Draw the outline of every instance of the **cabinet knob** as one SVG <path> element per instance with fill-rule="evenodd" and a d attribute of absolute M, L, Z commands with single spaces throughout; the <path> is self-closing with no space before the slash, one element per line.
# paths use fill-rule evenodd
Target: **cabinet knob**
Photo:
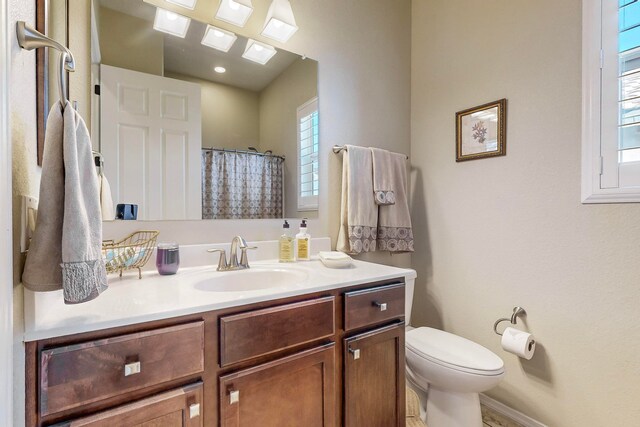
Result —
<path fill-rule="evenodd" d="M 379 308 L 381 312 L 382 311 L 386 311 L 387 309 L 387 303 L 381 303 L 377 301 L 375 301 L 374 300 L 373 305 Z"/>
<path fill-rule="evenodd" d="M 350 346 L 348 350 L 353 356 L 353 357 L 354 360 L 358 360 L 360 357 L 360 349 L 352 349 Z"/>
<path fill-rule="evenodd" d="M 126 377 L 132 375 L 137 374 L 141 372 L 141 365 L 140 361 L 136 361 L 138 362 L 128 363 L 130 364 L 125 364 L 124 369 L 124 376 Z"/>
<path fill-rule="evenodd" d="M 230 404 L 234 404 L 239 402 L 239 397 L 240 393 L 239 390 L 234 390 L 230 391 Z"/>
<path fill-rule="evenodd" d="M 197 404 L 193 404 L 189 406 L 189 413 L 190 419 L 200 416 L 200 405 L 199 403 Z"/>

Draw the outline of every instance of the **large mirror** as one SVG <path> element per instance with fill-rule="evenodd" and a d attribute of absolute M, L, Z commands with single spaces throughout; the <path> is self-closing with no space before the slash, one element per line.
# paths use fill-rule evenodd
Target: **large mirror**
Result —
<path fill-rule="evenodd" d="M 110 190 L 111 202 L 104 193 L 105 220 L 123 214 L 114 208 L 119 204 L 137 205 L 137 220 L 278 218 L 311 217 L 316 216 L 318 195 L 318 63 L 314 60 L 291 53 L 157 7 L 141 0 L 93 0 L 85 28 L 90 32 L 89 73 L 85 81 L 73 75 L 70 84 L 70 99 L 90 127 L 97 168 L 102 184 Z M 76 56 L 75 45 L 82 51 L 82 42 L 73 38 L 82 19 L 70 10 L 68 16 L 69 46 Z M 65 3 L 50 0 L 53 7 Z M 253 52 L 258 58 L 248 59 Z M 232 44 L 227 52 L 224 44 Z"/>

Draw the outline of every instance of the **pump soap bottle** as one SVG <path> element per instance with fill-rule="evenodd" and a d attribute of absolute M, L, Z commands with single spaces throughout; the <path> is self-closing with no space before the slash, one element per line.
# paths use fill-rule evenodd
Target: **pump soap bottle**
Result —
<path fill-rule="evenodd" d="M 311 237 L 307 230 L 307 220 L 305 217 L 300 225 L 300 232 L 296 236 L 297 258 L 298 261 L 306 261 L 310 260 L 310 243 Z"/>
<path fill-rule="evenodd" d="M 289 223 L 285 220 L 283 226 L 283 233 L 279 239 L 279 261 L 284 263 L 285 262 L 295 262 L 294 253 L 294 239 L 291 234 L 290 229 Z"/>

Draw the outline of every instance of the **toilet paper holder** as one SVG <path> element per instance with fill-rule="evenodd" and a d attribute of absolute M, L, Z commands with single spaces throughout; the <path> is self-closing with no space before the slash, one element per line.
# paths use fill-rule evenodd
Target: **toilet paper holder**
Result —
<path fill-rule="evenodd" d="M 501 318 L 496 321 L 493 328 L 495 333 L 498 335 L 502 336 L 503 334 L 499 332 L 498 331 L 498 326 L 501 322 L 508 321 L 513 325 L 516 325 L 518 316 L 526 316 L 526 311 L 521 307 L 517 306 L 513 308 L 513 312 L 510 318 Z"/>

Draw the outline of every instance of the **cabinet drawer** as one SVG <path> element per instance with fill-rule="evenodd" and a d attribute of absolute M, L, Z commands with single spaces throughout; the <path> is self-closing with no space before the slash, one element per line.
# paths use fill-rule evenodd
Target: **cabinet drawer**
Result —
<path fill-rule="evenodd" d="M 344 317 L 345 321 L 345 331 L 351 330 L 370 325 L 378 324 L 382 322 L 402 317 L 404 316 L 405 307 L 404 303 L 405 293 L 405 285 L 401 283 L 350 292 L 345 293 L 345 301 L 344 305 L 345 309 Z"/>
<path fill-rule="evenodd" d="M 331 296 L 302 302 L 289 304 L 252 311 L 235 315 L 225 316 L 220 319 L 220 327 L 221 367 L 306 343 L 333 336 L 335 332 L 335 297 Z"/>
<path fill-rule="evenodd" d="M 55 425 L 55 427 L 118 427 L 133 426 L 158 427 L 162 426 L 181 427 L 203 427 L 203 386 L 201 382 L 169 391 L 138 401 L 85 417 L 72 420 Z"/>
<path fill-rule="evenodd" d="M 40 414 L 44 416 L 78 407 L 107 398 L 202 372 L 204 368 L 204 322 L 196 322 L 187 324 L 109 338 L 45 350 L 41 351 L 40 370 Z"/>

